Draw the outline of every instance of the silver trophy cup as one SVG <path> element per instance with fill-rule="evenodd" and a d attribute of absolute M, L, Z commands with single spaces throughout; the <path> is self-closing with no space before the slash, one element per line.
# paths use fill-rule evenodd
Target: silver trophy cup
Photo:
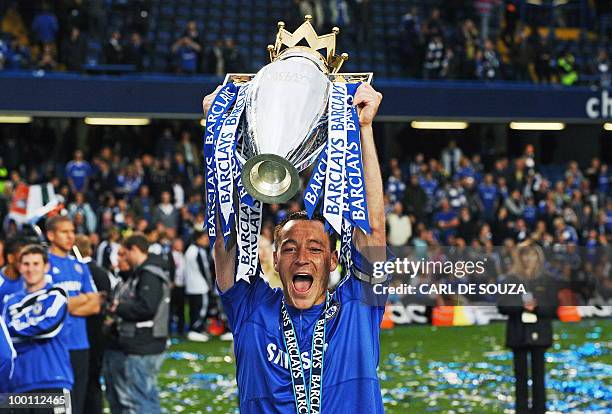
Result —
<path fill-rule="evenodd" d="M 299 188 L 299 180 L 298 173 L 309 166 L 321 151 L 327 138 L 326 120 L 328 93 L 331 83 L 327 75 L 323 73 L 318 63 L 309 52 L 297 50 L 263 67 L 255 76 L 249 86 L 246 108 L 245 127 L 243 131 L 243 149 L 248 157 L 242 169 L 242 181 L 245 188 L 256 199 L 268 203 L 284 203 L 295 195 Z"/>
<path fill-rule="evenodd" d="M 256 74 L 228 74 L 224 83 L 233 82 L 248 87 L 245 113 L 239 133 L 237 157 L 243 166 L 241 176 L 242 185 L 250 195 L 264 203 L 284 203 L 293 197 L 299 189 L 299 173 L 315 161 L 327 142 L 327 111 L 328 95 L 332 82 L 371 82 L 373 73 L 337 73 L 343 62 L 349 58 L 347 54 L 335 55 L 335 39 L 340 29 L 334 28 L 330 34 L 318 36 L 311 23 L 312 16 L 306 16 L 303 24 L 293 33 L 286 30 L 283 22 L 279 22 L 275 45 L 268 45 L 271 61 Z M 305 40 L 308 46 L 300 46 L 300 42 Z M 319 52 L 325 50 L 324 55 Z"/>

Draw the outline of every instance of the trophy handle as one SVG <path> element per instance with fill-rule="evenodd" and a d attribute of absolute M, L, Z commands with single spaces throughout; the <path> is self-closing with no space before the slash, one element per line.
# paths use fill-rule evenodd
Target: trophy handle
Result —
<path fill-rule="evenodd" d="M 355 82 L 371 83 L 373 78 L 373 72 L 368 72 L 366 73 L 336 73 L 327 75 L 330 81 L 334 82 L 357 83 Z M 224 85 L 231 82 L 237 85 L 245 84 L 250 81 L 254 78 L 256 74 L 238 73 L 228 73 L 225 77 L 223 84 Z"/>

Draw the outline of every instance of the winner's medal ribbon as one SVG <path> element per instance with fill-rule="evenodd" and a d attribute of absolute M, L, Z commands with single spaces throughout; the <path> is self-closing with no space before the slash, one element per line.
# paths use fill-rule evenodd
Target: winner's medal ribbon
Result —
<path fill-rule="evenodd" d="M 218 133 L 227 112 L 236 99 L 236 93 L 237 89 L 234 84 L 226 84 L 216 96 L 207 114 L 204 143 L 205 168 L 206 186 L 206 217 L 205 221 L 211 245 L 214 244 L 216 237 L 216 203 L 217 183 L 215 171 L 216 167 L 215 162 L 215 146 Z"/>
<path fill-rule="evenodd" d="M 283 333 L 283 340 L 289 361 L 289 366 L 293 389 L 297 414 L 320 414 L 321 410 L 323 375 L 323 369 L 325 345 L 326 327 L 326 316 L 331 303 L 330 293 L 326 293 L 325 307 L 315 324 L 312 341 L 311 351 L 312 355 L 310 377 L 310 389 L 305 385 L 305 376 L 303 368 L 303 362 L 294 326 L 286 307 L 284 300 L 281 301 L 281 321 Z"/>

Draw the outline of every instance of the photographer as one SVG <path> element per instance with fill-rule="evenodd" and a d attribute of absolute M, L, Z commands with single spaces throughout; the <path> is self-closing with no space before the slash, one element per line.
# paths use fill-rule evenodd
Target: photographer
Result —
<path fill-rule="evenodd" d="M 158 258 L 148 256 L 149 243 L 144 235 L 136 234 L 125 240 L 123 246 L 126 261 L 133 270 L 133 274 L 123 285 L 116 295 L 108 311 L 115 316 L 115 326 L 117 337 L 112 349 L 105 354 L 105 375 L 108 379 L 107 396 L 112 413 L 128 411 L 133 412 L 160 413 L 160 407 L 156 382 L 157 376 L 163 362 L 168 334 L 168 320 L 170 308 L 170 281 L 168 275 L 162 268 Z"/>

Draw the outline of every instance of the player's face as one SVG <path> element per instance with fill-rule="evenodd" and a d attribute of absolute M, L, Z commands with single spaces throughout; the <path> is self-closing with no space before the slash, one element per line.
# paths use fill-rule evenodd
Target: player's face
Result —
<path fill-rule="evenodd" d="M 285 297 L 289 304 L 300 309 L 307 309 L 324 301 L 329 279 L 330 272 L 336 269 L 338 262 L 336 251 L 330 250 L 329 237 L 325 231 L 322 223 L 318 221 L 304 220 L 292 220 L 285 225 L 279 235 L 278 249 L 274 254 L 274 268 L 279 273 L 283 286 Z"/>
<path fill-rule="evenodd" d="M 58 223 L 56 229 L 48 232 L 48 237 L 52 245 L 67 253 L 71 251 L 75 241 L 75 228 L 72 222 L 67 221 Z"/>
<path fill-rule="evenodd" d="M 19 270 L 27 286 L 35 286 L 40 284 L 43 282 L 45 275 L 49 269 L 49 264 L 44 262 L 42 255 L 38 254 L 26 254 L 21 257 L 19 263 Z"/>

